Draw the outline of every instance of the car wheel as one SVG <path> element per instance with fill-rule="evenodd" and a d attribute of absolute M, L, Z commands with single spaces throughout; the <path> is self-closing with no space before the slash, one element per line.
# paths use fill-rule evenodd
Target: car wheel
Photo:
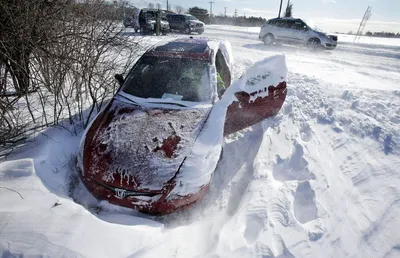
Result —
<path fill-rule="evenodd" d="M 273 44 L 274 42 L 274 37 L 273 35 L 269 33 L 270 34 L 266 34 L 263 38 L 264 39 L 262 39 L 265 45 L 269 46 Z"/>
<path fill-rule="evenodd" d="M 190 34 L 191 32 L 190 33 L 190 28 L 188 27 L 184 29 L 184 33 L 186 34 Z"/>
<path fill-rule="evenodd" d="M 307 46 L 310 50 L 314 51 L 318 50 L 321 46 L 321 41 L 317 38 L 313 38 L 309 40 Z"/>
<path fill-rule="evenodd" d="M 204 33 L 201 31 L 197 33 L 200 35 Z"/>

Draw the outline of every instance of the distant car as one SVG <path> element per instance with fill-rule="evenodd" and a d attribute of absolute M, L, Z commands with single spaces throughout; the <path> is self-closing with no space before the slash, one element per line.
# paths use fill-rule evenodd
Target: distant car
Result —
<path fill-rule="evenodd" d="M 329 35 L 321 31 L 315 27 L 313 28 L 306 24 L 303 20 L 295 18 L 275 18 L 267 21 L 262 27 L 259 34 L 259 38 L 267 45 L 271 45 L 275 42 L 280 42 L 298 45 L 305 45 L 312 49 L 324 48 L 322 49 L 332 50 L 336 48 L 337 44 L 338 37 L 335 35 Z"/>
<path fill-rule="evenodd" d="M 123 24 L 125 28 L 132 27 L 130 28 L 134 28 L 135 32 L 138 32 L 140 29 L 140 27 L 137 21 L 132 17 L 125 17 L 123 21 Z"/>
<path fill-rule="evenodd" d="M 210 181 L 221 155 L 223 137 L 257 123 L 278 113 L 286 97 L 286 70 L 276 74 L 266 69 L 266 64 L 276 68 L 276 63 L 271 65 L 267 59 L 257 63 L 235 83 L 231 85 L 232 58 L 229 42 L 217 42 L 204 39 L 179 39 L 153 47 L 144 54 L 133 67 L 125 79 L 120 75 L 115 76 L 122 86 L 107 106 L 97 116 L 85 132 L 82 138 L 77 160 L 77 169 L 80 177 L 87 189 L 97 198 L 111 203 L 136 209 L 142 212 L 158 215 L 167 214 L 187 207 L 201 199 L 207 191 Z M 223 96 L 217 94 L 217 72 L 221 76 L 227 89 Z M 271 77 L 276 79 L 276 85 L 268 85 Z M 262 70 L 261 74 L 253 73 L 251 69 Z"/>
<path fill-rule="evenodd" d="M 160 32 L 164 35 L 166 35 L 169 31 L 170 33 L 170 28 L 168 20 L 167 20 L 165 11 L 156 9 L 142 9 L 139 14 L 139 20 L 140 30 L 142 34 L 147 35 L 152 35 L 156 32 L 157 28 L 156 26 L 157 18 L 161 19 L 160 20 Z"/>
<path fill-rule="evenodd" d="M 187 14 L 167 14 L 167 18 L 170 25 L 171 30 L 175 30 L 181 32 L 181 33 L 190 34 L 193 32 L 197 32 L 198 34 L 202 34 L 204 31 L 204 23 L 200 21 L 195 17 L 191 15 Z"/>

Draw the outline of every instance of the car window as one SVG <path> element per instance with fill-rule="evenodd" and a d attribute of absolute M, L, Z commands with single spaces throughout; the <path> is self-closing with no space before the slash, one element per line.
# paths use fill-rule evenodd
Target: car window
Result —
<path fill-rule="evenodd" d="M 283 24 L 282 22 L 283 26 L 281 27 L 288 28 L 293 28 L 294 24 L 294 21 L 290 20 L 283 20 Z"/>
<path fill-rule="evenodd" d="M 185 15 L 186 20 L 197 20 L 196 17 L 192 16 L 188 16 L 190 15 L 186 16 Z"/>
<path fill-rule="evenodd" d="M 287 20 L 276 20 L 275 23 L 277 24 L 274 24 L 278 27 L 283 28 L 289 28 L 290 26 L 290 25 Z"/>
<path fill-rule="evenodd" d="M 299 21 L 295 21 L 292 26 L 293 29 L 300 30 L 305 30 L 306 26 L 307 27 L 303 22 Z"/>
<path fill-rule="evenodd" d="M 143 57 L 129 74 L 123 86 L 122 90 L 126 93 L 143 98 L 172 98 L 176 100 L 192 101 L 197 102 L 211 102 L 211 93 L 209 75 L 209 65 L 204 61 L 180 58 Z"/>

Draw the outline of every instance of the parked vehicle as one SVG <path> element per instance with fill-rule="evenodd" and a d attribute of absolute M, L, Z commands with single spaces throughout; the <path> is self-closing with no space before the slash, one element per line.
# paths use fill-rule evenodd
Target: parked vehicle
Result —
<path fill-rule="evenodd" d="M 267 45 L 271 45 L 275 42 L 279 42 L 292 44 L 299 45 L 305 45 L 312 49 L 324 48 L 322 49 L 332 50 L 336 48 L 337 44 L 338 37 L 335 35 L 329 35 L 321 31 L 315 26 L 312 27 L 306 24 L 303 20 L 295 18 L 275 18 L 267 21 L 262 27 L 260 31 L 259 38 Z"/>
<path fill-rule="evenodd" d="M 286 69 L 284 56 L 271 57 L 258 62 L 237 81 L 231 84 L 232 55 L 229 42 L 219 42 L 202 39 L 180 39 L 153 47 L 146 52 L 133 67 L 126 78 L 115 75 L 121 86 L 111 101 L 97 116 L 85 132 L 82 138 L 77 160 L 77 170 L 82 181 L 89 191 L 97 198 L 111 203 L 136 209 L 145 213 L 161 215 L 185 208 L 198 201 L 204 196 L 221 155 L 223 140 L 225 136 L 255 124 L 278 113 L 286 97 Z M 227 88 L 223 96 L 217 94 L 217 77 L 218 73 Z"/>
<path fill-rule="evenodd" d="M 135 17 L 131 16 L 133 17 L 130 17 L 128 16 L 124 18 L 123 23 L 124 27 L 127 28 L 129 27 L 134 28 L 135 32 L 137 32 L 141 29 L 140 28 L 137 18 L 136 20 Z"/>
<path fill-rule="evenodd" d="M 204 31 L 204 23 L 200 21 L 195 17 L 191 15 L 185 14 L 169 14 L 166 16 L 170 25 L 171 30 L 175 30 L 181 32 L 181 33 L 190 34 L 193 32 L 197 32 L 198 34 L 202 34 Z"/>
<path fill-rule="evenodd" d="M 169 22 L 167 20 L 165 11 L 160 10 L 156 9 L 142 9 L 139 14 L 139 20 L 140 30 L 143 35 L 153 35 L 157 30 L 157 19 L 160 19 L 160 32 L 164 35 L 166 35 L 170 30 Z"/>

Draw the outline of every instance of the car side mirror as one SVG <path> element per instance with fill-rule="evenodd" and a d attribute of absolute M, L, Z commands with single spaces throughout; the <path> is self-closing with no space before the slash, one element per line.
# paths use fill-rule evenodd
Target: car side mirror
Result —
<path fill-rule="evenodd" d="M 120 74 L 115 74 L 114 76 L 116 80 L 117 80 L 120 85 L 122 85 L 124 82 L 125 81 L 122 75 Z"/>

